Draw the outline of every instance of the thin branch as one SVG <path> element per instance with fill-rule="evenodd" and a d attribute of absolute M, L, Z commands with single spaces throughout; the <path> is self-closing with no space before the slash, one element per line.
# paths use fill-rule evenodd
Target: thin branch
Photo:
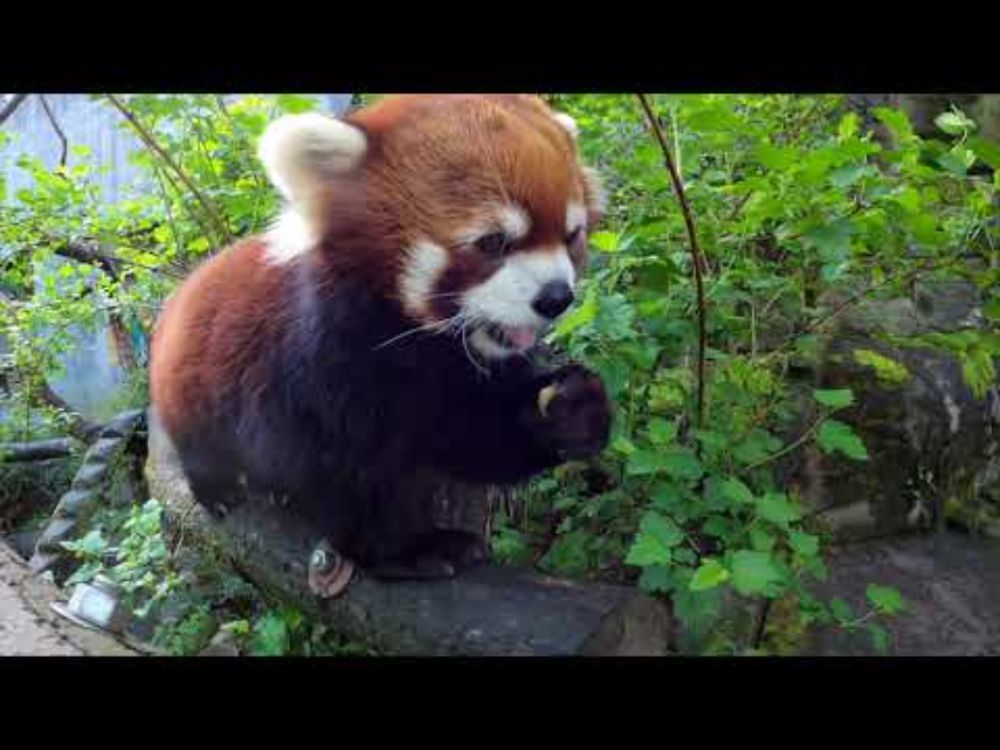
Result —
<path fill-rule="evenodd" d="M 67 415 L 66 429 L 69 434 L 84 442 L 89 442 L 95 438 L 101 429 L 101 425 L 92 422 L 76 411 L 65 401 L 53 391 L 46 381 L 42 381 L 30 395 L 30 400 L 35 403 L 43 403 L 53 407 L 63 412 Z"/>
<path fill-rule="evenodd" d="M 114 280 L 118 280 L 120 276 L 119 265 L 125 265 L 143 269 L 155 273 L 161 273 L 178 279 L 183 278 L 184 274 L 173 271 L 163 266 L 157 267 L 151 266 L 102 252 L 98 248 L 96 243 L 67 241 L 56 245 L 54 254 L 82 263 L 98 267 Z"/>
<path fill-rule="evenodd" d="M 56 245 L 53 251 L 56 255 L 88 265 L 97 267 L 114 280 L 118 280 L 120 275 L 118 265 L 119 259 L 102 254 L 95 245 L 69 241 Z"/>
<path fill-rule="evenodd" d="M 5 105 L 0 110 L 0 125 L 1 125 L 12 116 L 29 95 L 27 94 L 17 94 Z"/>
<path fill-rule="evenodd" d="M 755 616 L 755 620 L 751 637 L 751 648 L 755 649 L 759 648 L 764 636 L 765 628 L 771 605 L 771 600 L 767 598 L 763 598 L 758 604 Z"/>
<path fill-rule="evenodd" d="M 749 471 L 771 462 L 789 453 L 807 441 L 830 415 L 826 414 L 822 414 L 800 437 L 779 451 L 749 465 L 744 467 L 743 471 Z"/>
<path fill-rule="evenodd" d="M 704 260 L 699 244 L 692 214 L 682 182 L 671 155 L 671 151 L 659 122 L 645 94 L 637 94 L 651 129 L 661 149 L 667 169 L 682 211 L 689 239 L 698 308 L 699 340 L 697 366 L 696 427 L 701 427 L 704 420 L 705 373 L 707 344 L 706 305 L 703 278 L 705 271 Z"/>
<path fill-rule="evenodd" d="M 221 238 L 230 244 L 234 239 L 216 208 L 202 193 L 182 168 L 156 140 L 150 132 L 136 117 L 130 110 L 121 103 L 115 95 L 107 93 L 107 97 L 112 104 L 126 119 L 146 146 L 158 156 L 174 173 L 196 199 L 203 209 Z"/>
<path fill-rule="evenodd" d="M 62 149 L 60 157 L 60 166 L 65 170 L 67 164 L 68 150 L 68 139 L 56 119 L 44 95 L 39 94 L 39 99 L 46 114 L 48 120 L 56 134 L 60 140 Z M 64 178 L 67 175 L 63 174 Z"/>

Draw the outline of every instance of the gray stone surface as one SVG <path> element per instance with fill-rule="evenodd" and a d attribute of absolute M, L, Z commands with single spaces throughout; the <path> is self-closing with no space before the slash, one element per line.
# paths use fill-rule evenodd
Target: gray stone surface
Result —
<path fill-rule="evenodd" d="M 845 546 L 830 559 L 830 579 L 815 589 L 824 597 L 839 597 L 847 601 L 858 615 L 871 609 L 864 599 L 868 583 L 893 586 L 899 590 L 908 606 L 906 612 L 882 622 L 893 636 L 892 654 L 902 656 L 1000 656 L 1000 542 L 947 532 Z M 849 634 L 842 631 L 826 630 L 817 634 L 807 652 L 816 655 L 871 655 L 876 653 L 867 632 Z"/>

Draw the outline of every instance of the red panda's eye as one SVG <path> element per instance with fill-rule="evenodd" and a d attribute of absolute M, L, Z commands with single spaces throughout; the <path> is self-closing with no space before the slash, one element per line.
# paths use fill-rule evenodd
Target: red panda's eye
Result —
<path fill-rule="evenodd" d="M 582 236 L 583 230 L 582 226 L 579 226 L 567 235 L 565 241 L 567 246 L 571 246 L 575 244 Z"/>
<path fill-rule="evenodd" d="M 486 235 L 476 240 L 475 244 L 478 250 L 486 255 L 498 257 L 506 254 L 510 247 L 510 239 L 503 233 L 498 232 Z"/>

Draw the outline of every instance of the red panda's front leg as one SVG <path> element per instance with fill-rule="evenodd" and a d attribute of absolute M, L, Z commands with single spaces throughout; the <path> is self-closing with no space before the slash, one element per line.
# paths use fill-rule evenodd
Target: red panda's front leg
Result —
<path fill-rule="evenodd" d="M 442 470 L 463 481 L 507 485 L 519 483 L 544 470 L 570 460 L 577 460 L 596 455 L 606 447 L 610 432 L 612 408 L 600 377 L 580 365 L 566 365 L 553 373 L 538 378 L 518 389 L 514 395 L 496 402 L 486 393 L 480 404 L 441 420 L 436 439 L 429 441 L 432 452 L 431 460 Z"/>

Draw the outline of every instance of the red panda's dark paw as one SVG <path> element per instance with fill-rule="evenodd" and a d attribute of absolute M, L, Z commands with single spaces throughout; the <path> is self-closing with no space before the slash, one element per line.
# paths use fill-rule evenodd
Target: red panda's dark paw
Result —
<path fill-rule="evenodd" d="M 537 405 L 548 441 L 562 460 L 579 460 L 599 454 L 607 445 L 611 428 L 612 408 L 602 381 L 598 375 L 579 365 L 569 365 L 556 372 L 551 383 L 539 391 Z"/>

